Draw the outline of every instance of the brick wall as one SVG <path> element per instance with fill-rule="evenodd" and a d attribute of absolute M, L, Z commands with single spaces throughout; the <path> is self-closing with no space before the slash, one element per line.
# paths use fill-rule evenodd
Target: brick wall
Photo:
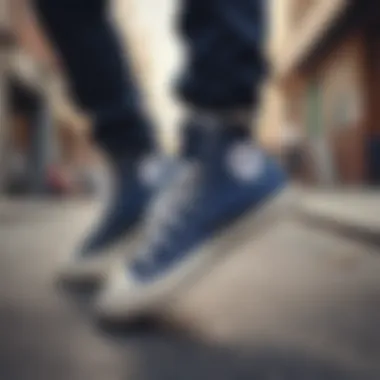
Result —
<path fill-rule="evenodd" d="M 322 133 L 329 149 L 332 153 L 332 162 L 336 182 L 342 184 L 359 184 L 365 180 L 365 163 L 364 156 L 365 136 L 367 128 L 366 124 L 368 111 L 366 92 L 364 57 L 365 59 L 363 39 L 359 34 L 348 37 L 329 54 L 311 75 L 307 77 L 306 81 L 317 79 L 321 89 L 321 115 Z"/>
<path fill-rule="evenodd" d="M 46 65 L 54 65 L 57 63 L 55 55 L 48 41 L 45 37 L 35 18 L 29 1 L 25 0 L 12 0 L 10 3 L 11 18 L 12 28 L 19 44 L 32 58 Z"/>
<path fill-rule="evenodd" d="M 288 19 L 286 23 L 287 28 L 286 39 L 282 44 L 278 46 L 278 51 L 274 54 L 275 60 L 274 66 L 277 75 L 283 77 L 289 75 L 307 55 L 310 50 L 321 38 L 326 29 L 331 26 L 348 5 L 348 0 L 317 0 L 319 1 L 306 0 L 309 6 L 302 6 L 303 12 L 296 23 L 291 20 L 294 15 L 293 3 L 296 8 L 297 3 L 290 0 L 284 1 L 290 8 L 285 12 Z"/>
<path fill-rule="evenodd" d="M 334 156 L 338 178 L 343 184 L 353 184 L 360 183 L 365 179 L 364 160 L 364 139 L 367 127 L 366 120 L 368 109 L 365 84 L 364 47 L 361 35 L 355 35 L 348 38 L 341 46 L 337 46 L 333 54 L 327 58 L 325 64 L 322 69 L 324 97 L 323 108 L 323 121 L 334 152 Z"/>
<path fill-rule="evenodd" d="M 380 66 L 380 33 L 377 28 L 376 30 L 370 30 L 368 35 L 367 50 L 368 78 L 367 76 L 369 91 L 370 107 L 369 124 L 369 128 L 370 132 L 376 134 L 380 135 Z"/>
<path fill-rule="evenodd" d="M 318 157 L 311 154 L 315 144 L 323 141 L 331 155 L 332 174 L 336 183 L 345 184 L 355 184 L 362 183 L 365 179 L 365 155 L 364 151 L 368 112 L 366 75 L 364 42 L 361 35 L 351 35 L 334 48 L 313 71 L 295 76 L 283 88 L 283 95 L 286 100 L 286 115 L 305 131 L 306 140 L 305 165 L 306 179 L 312 183 L 318 183 Z M 308 107 L 307 99 L 308 88 L 313 82 L 317 83 L 320 89 L 320 129 L 317 136 L 313 138 L 308 131 Z"/>

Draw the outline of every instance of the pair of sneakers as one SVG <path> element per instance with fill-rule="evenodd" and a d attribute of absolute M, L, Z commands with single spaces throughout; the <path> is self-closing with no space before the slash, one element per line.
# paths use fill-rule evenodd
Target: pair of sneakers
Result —
<path fill-rule="evenodd" d="M 96 312 L 101 319 L 107 321 L 126 321 L 164 310 L 172 300 L 204 272 L 210 269 L 213 262 L 234 249 L 234 245 L 245 239 L 252 239 L 255 233 L 278 216 L 278 207 L 287 206 L 286 178 L 281 168 L 267 155 L 252 143 L 248 134 L 244 131 L 222 122 L 206 127 L 201 123 L 188 123 L 184 136 L 181 156 L 174 162 L 170 160 L 131 158 L 119 163 L 116 170 L 118 182 L 114 195 L 97 229 L 87 240 L 80 251 L 65 269 L 62 275 L 68 279 L 92 278 L 104 281 L 96 302 Z M 125 252 L 122 260 L 113 265 L 107 252 L 119 239 L 132 236 L 140 225 L 142 229 L 139 245 L 130 252 Z"/>

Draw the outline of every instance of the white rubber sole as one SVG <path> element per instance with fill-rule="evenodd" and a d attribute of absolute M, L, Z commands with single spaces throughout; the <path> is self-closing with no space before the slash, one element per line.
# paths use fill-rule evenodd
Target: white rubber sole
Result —
<path fill-rule="evenodd" d="M 140 229 L 136 229 L 121 241 L 104 251 L 95 256 L 80 260 L 71 257 L 65 262 L 61 264 L 61 266 L 57 272 L 57 278 L 62 281 L 72 283 L 101 283 L 105 281 L 110 273 L 113 266 L 117 263 L 120 265 L 135 251 L 136 246 L 140 239 Z"/>
<path fill-rule="evenodd" d="M 205 244 L 185 260 L 176 266 L 175 270 L 169 272 L 152 283 L 146 284 L 136 283 L 133 278 L 128 276 L 125 268 L 116 268 L 114 272 L 108 279 L 103 290 L 100 294 L 95 306 L 95 312 L 98 319 L 104 322 L 113 323 L 128 322 L 143 316 L 165 312 L 181 291 L 187 289 L 204 274 L 211 270 L 216 262 L 242 245 L 251 240 L 261 232 L 287 216 L 294 210 L 297 200 L 296 190 L 285 188 L 275 195 L 263 205 L 261 209 L 256 209 L 240 218 L 233 224 L 214 238 Z"/>

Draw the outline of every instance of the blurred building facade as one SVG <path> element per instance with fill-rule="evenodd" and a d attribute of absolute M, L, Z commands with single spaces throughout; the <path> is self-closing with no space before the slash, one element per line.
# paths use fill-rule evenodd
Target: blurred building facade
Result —
<path fill-rule="evenodd" d="M 379 107 L 380 61 L 379 45 L 380 3 L 374 1 L 323 0 L 272 0 L 270 16 L 271 34 L 268 48 L 273 67 L 273 71 L 265 92 L 262 120 L 262 127 L 267 141 L 278 150 L 285 149 L 283 139 L 289 125 L 296 129 L 302 143 L 303 153 L 302 159 L 304 180 L 310 183 L 326 186 L 353 185 L 371 183 L 375 184 L 380 182 L 379 166 L 380 138 Z"/>
<path fill-rule="evenodd" d="M 380 183 L 379 70 L 379 2 L 366 0 L 270 0 L 270 33 L 268 52 L 272 66 L 272 73 L 265 89 L 260 117 L 261 137 L 270 148 L 280 154 L 283 150 L 288 126 L 297 132 L 303 148 L 303 179 L 309 183 L 325 185 Z M 4 184 L 10 149 L 10 136 L 16 129 L 19 141 L 25 139 L 26 129 L 33 132 L 29 139 L 35 143 L 28 154 L 33 167 L 33 177 L 42 180 L 49 164 L 57 152 L 55 141 L 59 140 L 61 145 L 69 147 L 66 151 L 81 151 L 88 122 L 69 101 L 57 60 L 34 20 L 25 0 L 0 0 L 0 115 L 2 119 L 0 133 L 0 187 Z M 115 0 L 115 13 L 128 46 L 136 60 L 136 67 L 153 113 L 160 125 L 164 144 L 171 149 L 175 142 L 175 128 L 180 112 L 170 93 L 170 83 L 183 55 L 169 27 L 176 10 L 175 0 L 157 0 L 154 5 L 142 0 Z M 28 113 L 28 107 L 33 109 L 32 120 L 13 116 L 14 108 L 25 109 L 17 115 Z M 11 124 L 19 127 L 11 129 Z M 31 124 L 39 127 L 30 128 Z"/>
<path fill-rule="evenodd" d="M 69 148 L 73 156 L 82 140 L 87 126 L 87 119 L 72 106 L 66 93 L 57 59 L 34 18 L 29 2 L 25 0 L 0 0 L 0 101 L 1 105 L 0 110 L 1 125 L 0 132 L 0 192 L 12 188 L 16 177 L 18 182 L 22 182 L 23 191 L 28 193 L 46 193 L 48 184 L 50 169 L 66 156 L 67 140 L 61 136 L 70 136 L 71 143 Z"/>
<path fill-rule="evenodd" d="M 1 172 L 0 187 L 3 191 L 9 181 L 9 172 L 13 170 L 13 156 L 19 156 L 17 151 L 22 151 L 24 164 L 28 163 L 26 176 L 33 182 L 29 185 L 35 191 L 43 189 L 49 167 L 59 159 L 66 162 L 78 159 L 88 147 L 89 120 L 76 109 L 66 88 L 67 82 L 58 59 L 35 19 L 28 0 L 0 0 L 0 74 L 1 108 L 0 115 L 3 119 L 0 137 Z M 179 114 L 178 106 L 171 96 L 170 91 L 172 77 L 180 58 L 178 46 L 170 29 L 177 2 L 173 0 L 159 0 L 153 3 L 141 0 L 113 0 L 115 20 L 120 28 L 121 36 L 132 58 L 152 114 L 158 125 L 162 142 L 170 151 L 176 148 L 176 125 Z"/>

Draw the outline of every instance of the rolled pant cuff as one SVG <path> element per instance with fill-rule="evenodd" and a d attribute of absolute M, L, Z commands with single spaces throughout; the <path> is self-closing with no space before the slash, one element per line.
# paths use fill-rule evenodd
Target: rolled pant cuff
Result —
<path fill-rule="evenodd" d="M 110 109 L 106 111 L 100 112 L 94 117 L 93 138 L 98 145 L 109 155 L 113 157 L 124 157 L 128 155 L 137 155 L 150 152 L 157 149 L 153 128 L 149 120 L 141 110 L 137 109 L 128 109 L 123 108 L 119 109 Z"/>

